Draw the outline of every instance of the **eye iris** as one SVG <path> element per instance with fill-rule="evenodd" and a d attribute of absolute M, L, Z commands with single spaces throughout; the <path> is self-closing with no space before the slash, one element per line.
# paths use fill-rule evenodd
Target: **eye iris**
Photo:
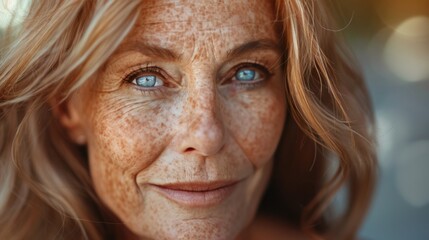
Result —
<path fill-rule="evenodd" d="M 236 74 L 236 79 L 242 81 L 251 81 L 255 79 L 256 72 L 254 70 L 248 69 L 242 69 L 244 70 L 239 70 Z"/>
<path fill-rule="evenodd" d="M 151 87 L 155 86 L 156 82 L 156 77 L 154 76 L 141 76 L 143 77 L 138 77 L 136 80 L 137 85 L 144 87 Z"/>

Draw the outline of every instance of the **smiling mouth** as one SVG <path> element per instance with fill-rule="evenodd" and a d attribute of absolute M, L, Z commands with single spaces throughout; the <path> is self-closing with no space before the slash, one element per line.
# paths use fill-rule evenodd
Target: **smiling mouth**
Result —
<path fill-rule="evenodd" d="M 150 184 L 156 191 L 165 197 L 181 205 L 192 207 L 207 207 L 219 204 L 231 195 L 234 190 L 240 181 L 218 181 L 214 182 L 191 182 L 183 183 L 161 184 L 162 185 L 154 184 Z"/>

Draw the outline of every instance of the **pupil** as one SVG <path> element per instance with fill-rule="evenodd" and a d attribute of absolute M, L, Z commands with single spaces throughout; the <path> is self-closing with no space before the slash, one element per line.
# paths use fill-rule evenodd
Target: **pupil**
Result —
<path fill-rule="evenodd" d="M 248 69 L 244 70 L 242 70 L 237 73 L 236 77 L 238 80 L 242 80 L 247 81 L 254 80 L 255 76 L 255 71 Z"/>
<path fill-rule="evenodd" d="M 145 76 L 137 78 L 137 85 L 144 87 L 151 87 L 155 86 L 156 81 L 156 77 L 154 76 Z"/>

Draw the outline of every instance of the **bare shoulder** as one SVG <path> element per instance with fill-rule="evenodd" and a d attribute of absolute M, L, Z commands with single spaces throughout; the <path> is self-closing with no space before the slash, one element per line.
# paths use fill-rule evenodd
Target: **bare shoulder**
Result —
<path fill-rule="evenodd" d="M 255 220 L 248 229 L 248 233 L 249 239 L 254 240 L 262 240 L 266 239 L 277 240 L 314 240 L 310 237 L 299 229 L 290 224 L 280 221 L 277 219 L 269 217 L 259 217 L 255 219 Z"/>

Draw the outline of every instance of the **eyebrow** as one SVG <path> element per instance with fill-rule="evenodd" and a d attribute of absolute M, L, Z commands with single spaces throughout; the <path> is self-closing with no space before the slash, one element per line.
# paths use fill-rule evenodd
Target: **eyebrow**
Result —
<path fill-rule="evenodd" d="M 280 48 L 278 44 L 275 42 L 269 39 L 260 39 L 262 40 L 257 40 L 248 42 L 241 45 L 227 52 L 227 57 L 230 58 L 234 58 L 247 53 L 248 52 L 258 50 L 271 50 L 276 52 L 280 52 Z"/>
<path fill-rule="evenodd" d="M 149 57 L 158 58 L 173 61 L 180 59 L 182 55 L 177 53 L 170 49 L 159 46 L 149 44 L 139 41 L 135 41 L 127 45 L 119 52 L 136 51 L 140 52 Z M 244 43 L 232 49 L 227 51 L 227 58 L 231 59 L 247 53 L 252 51 L 261 50 L 269 50 L 277 52 L 280 52 L 280 48 L 278 44 L 272 40 L 268 39 L 260 39 Z"/>
<path fill-rule="evenodd" d="M 129 45 L 123 48 L 121 52 L 134 51 L 140 52 L 149 57 L 158 58 L 169 60 L 176 60 L 181 58 L 181 56 L 173 51 L 169 49 L 154 45 L 147 44 L 140 41 L 135 41 L 128 44 Z"/>

